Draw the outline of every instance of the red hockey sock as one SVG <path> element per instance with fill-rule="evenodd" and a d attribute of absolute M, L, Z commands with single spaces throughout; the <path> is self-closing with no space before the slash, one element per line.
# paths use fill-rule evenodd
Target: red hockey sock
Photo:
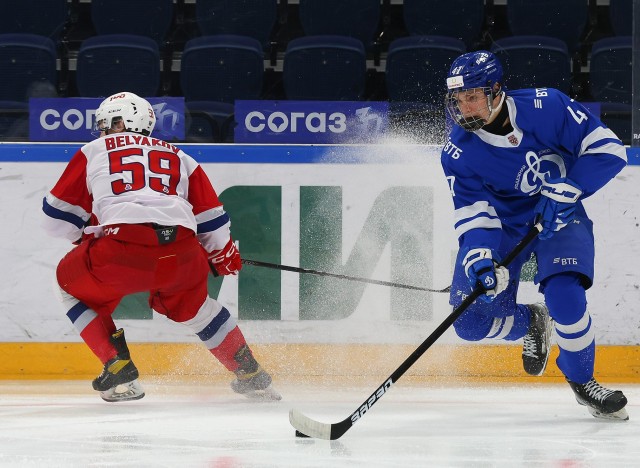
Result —
<path fill-rule="evenodd" d="M 87 325 L 80 334 L 81 337 L 95 355 L 100 359 L 103 364 L 116 356 L 117 352 L 110 339 L 116 328 L 114 323 L 110 316 L 106 317 L 98 316 Z"/>
<path fill-rule="evenodd" d="M 233 359 L 235 355 L 241 347 L 247 344 L 245 339 L 241 331 L 237 325 L 233 330 L 231 330 L 219 346 L 218 346 L 209 350 L 229 371 L 235 371 L 240 364 Z"/>

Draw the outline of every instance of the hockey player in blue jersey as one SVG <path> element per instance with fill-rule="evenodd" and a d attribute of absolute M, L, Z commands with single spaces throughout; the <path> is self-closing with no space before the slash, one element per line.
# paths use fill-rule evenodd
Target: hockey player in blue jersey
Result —
<path fill-rule="evenodd" d="M 502 67 L 495 55 L 484 50 L 463 54 L 453 62 L 447 77 L 446 107 L 455 124 L 442 151 L 441 160 L 454 202 L 455 229 L 460 247 L 456 262 L 450 300 L 453 306 L 458 306 L 474 287 L 481 285 L 487 291 L 467 309 L 453 325 L 458 336 L 470 342 L 490 338 L 512 341 L 523 338 L 523 367 L 530 375 L 543 375 L 548 359 L 554 325 L 560 353 L 556 362 L 579 401 L 597 418 L 628 420 L 624 393 L 603 388 L 593 377 L 595 354 L 594 328 L 587 308 L 586 291 L 592 284 L 594 269 L 594 242 L 592 224 L 581 201 L 600 189 L 626 165 L 626 151 L 620 140 L 582 105 L 555 89 L 547 88 L 508 90 L 504 87 Z M 536 283 L 544 296 L 545 302 L 527 305 L 515 303 L 521 268 L 533 251 L 537 261 Z M 531 228 L 536 219 L 544 225 L 541 234 L 507 269 L 496 265 Z"/>

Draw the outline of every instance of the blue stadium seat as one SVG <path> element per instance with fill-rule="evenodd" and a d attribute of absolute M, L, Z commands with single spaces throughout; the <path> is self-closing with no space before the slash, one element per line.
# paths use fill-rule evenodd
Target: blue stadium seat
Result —
<path fill-rule="evenodd" d="M 57 43 L 64 29 L 69 17 L 69 8 L 67 0 L 20 0 L 18 1 L 5 2 L 5 6 L 0 17 L 0 34 L 11 33 L 34 34 L 48 37 Z"/>
<path fill-rule="evenodd" d="M 571 76 L 571 60 L 566 43 L 560 39 L 544 36 L 513 36 L 498 40 L 492 45 L 491 50 L 501 61 L 505 70 L 505 85 L 511 89 L 539 87 L 549 87 L 558 89 L 566 94 L 570 94 L 572 85 Z"/>
<path fill-rule="evenodd" d="M 196 21 L 202 35 L 236 35 L 253 37 L 259 41 L 265 50 L 269 47 L 270 39 L 277 17 L 277 0 L 198 0 L 195 5 Z"/>
<path fill-rule="evenodd" d="M 447 73 L 454 59 L 465 52 L 466 48 L 463 41 L 452 37 L 436 36 L 411 36 L 393 40 L 389 46 L 386 64 L 386 85 L 390 101 L 424 102 L 436 105 L 442 105 Z"/>
<path fill-rule="evenodd" d="M 264 70 L 264 64 L 262 44 L 255 38 L 233 35 L 216 35 L 196 38 L 188 41 L 185 45 L 181 61 L 180 83 L 186 101 L 215 101 L 232 103 L 237 99 L 258 99 L 262 93 Z"/>
<path fill-rule="evenodd" d="M 616 102 L 620 103 L 631 104 L 632 90 L 632 36 L 622 36 L 600 39 L 592 45 L 590 68 L 590 77 L 591 93 L 596 101 Z"/>
<path fill-rule="evenodd" d="M 299 0 L 299 16 L 305 35 L 309 36 L 320 35 L 339 35 L 353 37 L 362 41 L 367 49 L 373 45 L 378 27 L 380 15 L 380 0 Z"/>
<path fill-rule="evenodd" d="M 288 99 L 295 100 L 360 100 L 364 93 L 366 77 L 366 54 L 364 46 L 360 40 L 346 36 L 323 35 L 319 36 L 306 36 L 289 41 L 285 53 L 283 63 L 283 81 L 285 93 Z"/>
<path fill-rule="evenodd" d="M 185 103 L 186 117 L 186 141 L 196 143 L 228 143 L 233 142 L 234 116 L 234 105 L 229 103 L 208 101 L 188 101 Z"/>
<path fill-rule="evenodd" d="M 144 97 L 152 97 L 156 95 L 160 84 L 160 57 L 158 45 L 154 40 L 143 36 L 120 34 L 94 36 L 85 40 L 81 45 L 77 59 L 76 80 L 79 95 L 83 97 L 96 97 L 107 96 L 124 90 L 129 91 Z"/>
<path fill-rule="evenodd" d="M 511 33 L 516 36 L 527 35 L 543 35 L 557 38 L 564 41 L 572 55 L 579 49 L 580 40 L 588 21 L 588 0 L 508 0 L 507 5 L 507 19 Z"/>
<path fill-rule="evenodd" d="M 128 34 L 145 36 L 154 39 L 161 48 L 171 26 L 173 17 L 173 0 L 91 0 L 91 14 L 92 22 L 98 35 L 115 34 Z"/>
<path fill-rule="evenodd" d="M 466 44 L 467 48 L 472 49 L 475 42 L 480 39 L 484 18 L 484 0 L 403 0 L 403 16 L 406 29 L 412 35 L 436 35 L 452 37 L 460 39 Z"/>
<path fill-rule="evenodd" d="M 609 0 L 609 16 L 612 28 L 616 36 L 628 36 L 632 35 L 632 21 L 633 17 L 632 10 L 633 0 Z"/>
<path fill-rule="evenodd" d="M 53 41 L 48 37 L 30 34 L 0 34 L 0 68 L 2 76 L 2 86 L 0 86 L 0 100 L 9 101 L 27 102 L 30 96 L 37 94 L 37 88 L 46 87 L 56 87 L 56 47 Z"/>

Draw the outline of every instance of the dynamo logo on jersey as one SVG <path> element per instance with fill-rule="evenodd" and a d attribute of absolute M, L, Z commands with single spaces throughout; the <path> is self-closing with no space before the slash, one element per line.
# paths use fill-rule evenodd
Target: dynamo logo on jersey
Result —
<path fill-rule="evenodd" d="M 556 179 L 562 177 L 566 177 L 566 169 L 563 158 L 555 153 L 550 153 L 539 155 L 532 151 L 528 151 L 525 156 L 526 164 L 519 171 L 515 186 L 519 188 L 522 192 L 531 196 L 539 192 L 545 180 Z"/>

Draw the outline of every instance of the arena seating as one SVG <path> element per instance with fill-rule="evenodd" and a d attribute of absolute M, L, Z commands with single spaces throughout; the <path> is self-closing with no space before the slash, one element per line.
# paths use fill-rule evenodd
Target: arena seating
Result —
<path fill-rule="evenodd" d="M 264 67 L 262 46 L 258 40 L 248 36 L 226 35 L 214 35 L 195 38 L 186 43 L 181 60 L 180 82 L 183 95 L 186 101 L 215 101 L 232 103 L 237 99 L 259 99 L 262 91 Z"/>
<path fill-rule="evenodd" d="M 256 38 L 266 50 L 270 45 L 270 38 L 277 19 L 277 0 L 198 0 L 195 4 L 195 20 L 202 35 L 242 35 Z"/>
<path fill-rule="evenodd" d="M 0 17 L 0 34 L 12 33 L 33 34 L 45 36 L 51 39 L 57 44 L 64 32 L 66 25 L 69 20 L 69 5 L 67 0 L 20 0 L 5 6 Z"/>
<path fill-rule="evenodd" d="M 300 0 L 299 13 L 302 26 L 306 36 L 323 35 L 340 35 L 353 37 L 362 41 L 366 49 L 371 49 L 374 45 L 378 28 L 381 8 L 380 0 Z"/>
<path fill-rule="evenodd" d="M 78 95 L 84 97 L 105 97 L 123 90 L 129 91 L 142 96 L 155 96 L 160 86 L 160 55 L 157 43 L 149 37 L 126 34 L 106 34 L 92 37 L 85 40 L 80 48 L 77 58 L 77 69 L 76 76 Z"/>
<path fill-rule="evenodd" d="M 463 41 L 469 50 L 475 50 L 475 46 L 480 41 L 485 18 L 485 9 L 484 0 L 450 0 L 446 1 L 436 0 L 403 0 L 403 16 L 405 25 L 408 32 L 413 35 L 437 35 L 457 38 Z"/>
<path fill-rule="evenodd" d="M 438 36 L 410 36 L 394 40 L 389 46 L 385 71 L 387 90 L 390 101 L 423 102 L 442 106 L 442 91 L 449 66 L 455 58 L 466 51 L 466 46 L 462 40 L 450 37 Z"/>
<path fill-rule="evenodd" d="M 307 36 L 291 40 L 288 44 L 284 57 L 283 82 L 287 98 L 294 100 L 361 100 L 365 89 L 366 67 L 366 56 L 364 44 L 358 39 L 346 36 L 326 35 Z"/>
<path fill-rule="evenodd" d="M 223 122 L 217 112 L 192 102 L 211 102 L 213 107 L 239 99 L 327 99 L 388 100 L 401 109 L 403 102 L 438 105 L 443 88 L 440 84 L 450 58 L 460 50 L 460 40 L 466 50 L 488 49 L 498 53 L 506 64 L 508 86 L 554 86 L 580 101 L 603 101 L 603 118 L 617 125 L 626 118 L 622 105 L 629 105 L 627 90 L 631 74 L 630 60 L 613 61 L 631 51 L 622 44 L 631 32 L 631 0 L 451 0 L 447 2 L 423 0 L 256 0 L 21 0 L 5 11 L 0 19 L 0 34 L 27 32 L 43 39 L 30 39 L 45 44 L 47 59 L 22 72 L 36 76 L 51 67 L 51 49 L 54 53 L 55 73 L 37 81 L 39 89 L 27 91 L 27 81 L 11 81 L 11 66 L 4 68 L 6 96 L 0 99 L 11 102 L 0 109 L 0 115 L 8 125 L 0 125 L 0 140 L 26 137 L 9 132 L 12 118 L 24 118 L 24 104 L 30 95 L 70 97 L 102 96 L 125 88 L 146 96 L 182 96 L 203 119 L 194 128 L 193 139 L 204 139 L 204 121 Z M 238 71 L 237 43 L 244 43 L 249 63 L 245 71 Z M 209 46 L 224 37 L 235 37 L 236 44 L 218 45 L 214 56 Z M 342 67 L 349 61 L 334 54 L 339 50 L 342 57 L 351 53 L 356 58 L 348 72 Z M 216 141 L 229 140 L 220 127 L 211 135 Z M 239 77 L 254 79 L 250 87 Z M 330 70 L 340 65 L 339 74 Z"/>
<path fill-rule="evenodd" d="M 497 55 L 502 62 L 508 81 L 508 86 L 514 89 L 536 87 L 549 87 L 558 89 L 567 94 L 571 94 L 571 58 L 566 43 L 559 39 L 546 36 L 513 36 L 498 40 L 491 46 L 491 51 Z"/>

